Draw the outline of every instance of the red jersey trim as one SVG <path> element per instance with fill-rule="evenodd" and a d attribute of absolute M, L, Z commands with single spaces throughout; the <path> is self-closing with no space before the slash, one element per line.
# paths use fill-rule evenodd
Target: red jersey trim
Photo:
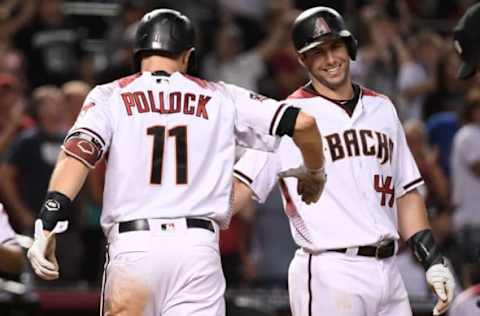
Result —
<path fill-rule="evenodd" d="M 377 97 L 388 98 L 387 96 L 370 89 L 366 88 L 362 86 L 360 86 L 362 91 L 362 96 L 368 96 Z"/>
<path fill-rule="evenodd" d="M 287 99 L 291 99 L 310 98 L 319 96 L 322 97 L 321 95 L 313 93 L 312 91 L 307 90 L 303 87 L 301 87 L 288 96 Z M 387 96 L 379 93 L 373 90 L 361 86 L 362 95 L 360 96 L 366 96 L 381 97 L 388 98 Z"/>
<path fill-rule="evenodd" d="M 470 299 L 475 298 L 480 296 L 480 284 L 478 284 L 470 287 L 465 290 L 459 294 L 456 298 L 452 306 L 453 308 L 454 306 L 453 305 L 459 305 L 464 303 Z"/>
<path fill-rule="evenodd" d="M 318 95 L 306 90 L 302 87 L 293 92 L 292 94 L 287 97 L 287 99 L 294 99 L 309 98 L 320 96 Z"/>
<path fill-rule="evenodd" d="M 135 74 L 125 77 L 121 78 L 117 80 L 116 81 L 120 87 L 120 88 L 124 88 L 125 87 L 131 83 L 138 78 L 141 74 L 142 73 L 135 73 Z"/>
<path fill-rule="evenodd" d="M 198 85 L 203 88 L 208 88 L 209 86 L 209 82 L 206 80 L 193 76 L 185 74 L 184 75 L 185 77 L 190 80 L 194 82 Z"/>

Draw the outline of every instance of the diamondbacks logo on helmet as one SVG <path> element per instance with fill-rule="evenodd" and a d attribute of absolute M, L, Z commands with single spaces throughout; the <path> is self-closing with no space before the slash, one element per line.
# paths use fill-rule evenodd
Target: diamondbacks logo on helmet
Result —
<path fill-rule="evenodd" d="M 316 38 L 319 37 L 323 35 L 331 32 L 331 30 L 330 28 L 323 17 L 318 17 L 315 22 L 314 30 L 313 34 L 315 39 Z"/>

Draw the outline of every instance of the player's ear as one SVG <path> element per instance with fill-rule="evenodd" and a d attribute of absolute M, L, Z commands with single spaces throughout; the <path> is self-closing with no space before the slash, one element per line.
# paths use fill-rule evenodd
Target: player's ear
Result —
<path fill-rule="evenodd" d="M 302 66 L 306 68 L 304 55 L 302 54 L 297 54 L 297 60 Z"/>
<path fill-rule="evenodd" d="M 191 48 L 191 49 L 184 51 L 180 56 L 179 60 L 181 67 L 181 71 L 184 73 L 189 73 L 190 67 L 188 66 L 193 65 L 194 60 L 190 61 L 194 56 L 193 57 L 194 49 L 195 48 Z"/>
<path fill-rule="evenodd" d="M 191 57 L 192 52 L 194 49 L 192 48 L 188 50 L 183 53 L 182 58 L 182 64 L 185 65 L 186 68 L 188 64 Z"/>

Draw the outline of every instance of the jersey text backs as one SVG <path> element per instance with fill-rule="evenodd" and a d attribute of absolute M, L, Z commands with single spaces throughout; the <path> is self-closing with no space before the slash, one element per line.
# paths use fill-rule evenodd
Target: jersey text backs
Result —
<path fill-rule="evenodd" d="M 162 91 L 155 95 L 152 90 L 147 90 L 145 94 L 145 91 L 126 92 L 121 94 L 127 114 L 130 116 L 136 113 L 147 113 L 151 112 L 163 114 L 168 114 L 181 113 L 189 115 L 193 115 L 208 120 L 207 104 L 212 96 L 200 95 L 189 93 L 173 92 L 167 95 Z"/>

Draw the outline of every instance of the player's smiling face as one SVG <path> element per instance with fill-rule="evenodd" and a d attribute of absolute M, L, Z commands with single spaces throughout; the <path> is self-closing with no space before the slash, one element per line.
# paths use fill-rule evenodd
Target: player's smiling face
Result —
<path fill-rule="evenodd" d="M 347 84 L 350 84 L 349 75 L 349 66 L 350 58 L 344 41 L 340 38 L 332 38 L 325 40 L 325 42 L 305 52 L 301 57 L 301 61 L 308 70 L 311 76 L 321 84 L 330 89 L 335 90 Z"/>

